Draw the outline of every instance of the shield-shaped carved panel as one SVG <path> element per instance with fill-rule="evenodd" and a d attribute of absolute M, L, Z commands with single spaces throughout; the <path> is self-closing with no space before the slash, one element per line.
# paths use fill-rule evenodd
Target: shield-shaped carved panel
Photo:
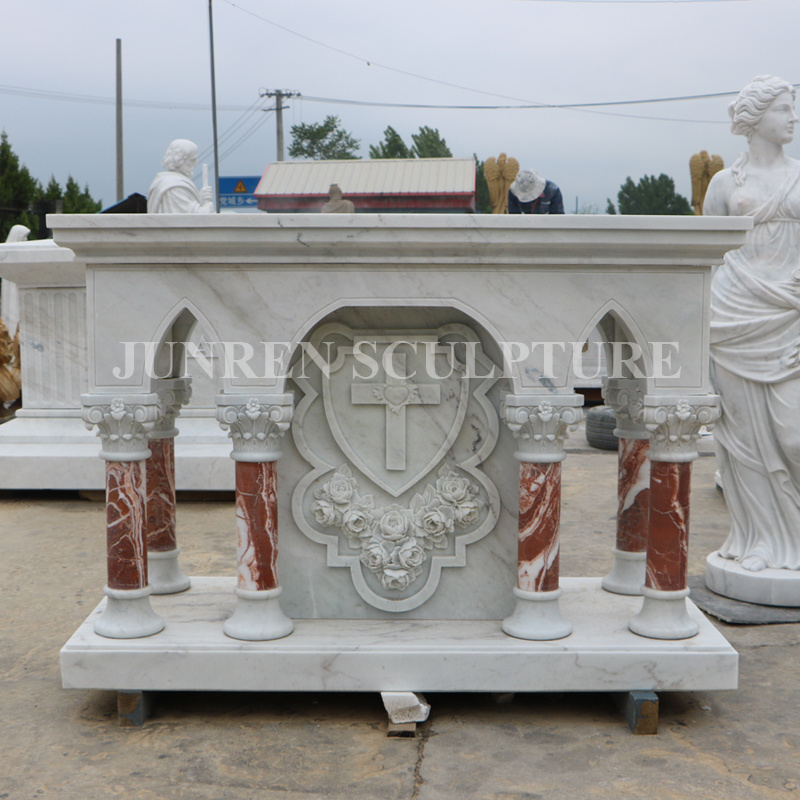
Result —
<path fill-rule="evenodd" d="M 312 467 L 293 494 L 293 511 L 298 526 L 311 539 L 327 546 L 328 566 L 349 568 L 356 591 L 371 605 L 384 610 L 403 611 L 418 607 L 437 590 L 441 568 L 466 565 L 466 546 L 493 531 L 499 514 L 498 492 L 479 466 L 493 450 L 498 434 L 497 413 L 486 396 L 500 370 L 488 360 L 474 331 L 460 323 L 423 331 L 358 331 L 340 323 L 321 327 L 311 338 L 291 374 L 302 394 L 291 428 L 299 451 Z"/>

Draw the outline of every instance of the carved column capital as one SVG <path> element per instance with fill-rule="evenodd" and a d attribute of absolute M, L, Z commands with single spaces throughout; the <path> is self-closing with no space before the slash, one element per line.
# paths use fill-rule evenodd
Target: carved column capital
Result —
<path fill-rule="evenodd" d="M 564 460 L 564 442 L 568 434 L 568 429 L 574 430 L 583 418 L 582 395 L 507 395 L 501 407 L 501 416 L 517 440 L 519 449 L 515 454 L 520 461 L 544 463 Z"/>
<path fill-rule="evenodd" d="M 662 397 L 646 395 L 643 413 L 645 426 L 650 436 L 649 460 L 681 463 L 694 460 L 698 455 L 696 445 L 702 427 L 711 428 L 720 415 L 719 396 L 713 395 L 690 397 Z"/>
<path fill-rule="evenodd" d="M 640 381 L 636 379 L 616 378 L 607 378 L 604 382 L 602 391 L 605 404 L 614 410 L 616 418 L 616 424 L 615 433 L 618 437 L 626 439 L 649 439 L 643 418 L 645 389 Z"/>
<path fill-rule="evenodd" d="M 192 392 L 190 376 L 180 378 L 162 379 L 157 381 L 153 388 L 158 397 L 163 412 L 148 435 L 150 439 L 169 438 L 175 437 L 179 432 L 175 425 L 175 421 L 180 412 L 181 408 L 189 403 Z"/>
<path fill-rule="evenodd" d="M 292 392 L 283 394 L 245 394 L 231 395 L 221 394 L 216 397 L 217 409 L 216 418 L 223 430 L 227 430 L 233 444 L 231 456 L 235 461 L 252 462 L 274 461 L 281 457 L 280 439 L 289 428 L 293 414 L 294 403 Z"/>
<path fill-rule="evenodd" d="M 146 394 L 86 394 L 81 396 L 82 406 L 82 419 L 90 431 L 95 425 L 102 444 L 100 457 L 108 461 L 139 461 L 147 459 L 151 455 L 148 445 L 148 436 L 160 414 L 159 396 L 153 392 Z"/>

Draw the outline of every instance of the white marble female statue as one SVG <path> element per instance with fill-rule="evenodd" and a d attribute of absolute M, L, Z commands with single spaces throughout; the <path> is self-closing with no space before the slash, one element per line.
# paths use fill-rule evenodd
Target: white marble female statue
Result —
<path fill-rule="evenodd" d="M 170 144 L 162 161 L 163 171 L 156 174 L 148 192 L 148 213 L 214 213 L 213 194 L 211 187 L 206 185 L 199 192 L 192 179 L 193 174 L 198 162 L 198 150 L 196 145 L 189 140 L 177 139 Z"/>
<path fill-rule="evenodd" d="M 733 133 L 747 136 L 750 149 L 730 167 L 713 176 L 704 204 L 704 215 L 749 215 L 755 223 L 743 247 L 727 254 L 723 265 L 716 269 L 712 283 L 711 362 L 713 384 L 721 397 L 722 415 L 714 430 L 725 498 L 732 518 L 732 529 L 718 555 L 735 561 L 744 569 L 755 573 L 768 568 L 800 570 L 800 162 L 785 156 L 782 147 L 792 141 L 795 123 L 795 89 L 787 82 L 771 76 L 759 76 L 744 88 L 729 108 Z"/>

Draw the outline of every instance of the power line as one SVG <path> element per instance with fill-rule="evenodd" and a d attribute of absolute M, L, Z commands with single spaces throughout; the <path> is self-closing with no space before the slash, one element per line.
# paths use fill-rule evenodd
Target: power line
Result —
<path fill-rule="evenodd" d="M 234 152 L 258 130 L 268 121 L 271 111 L 258 119 L 257 119 L 255 123 L 236 140 L 220 157 L 221 162 Z"/>
<path fill-rule="evenodd" d="M 295 93 L 304 101 L 379 107 L 466 110 L 576 109 L 628 105 L 638 105 L 720 98 L 739 94 L 737 90 L 703 94 L 626 100 L 600 101 L 581 103 L 548 103 L 520 101 L 516 104 L 495 104 L 487 105 L 465 104 L 435 104 L 403 103 L 318 97 Z M 0 94 L 6 94 L 31 97 L 36 99 L 61 100 L 94 104 L 111 105 L 115 104 L 115 99 L 110 97 L 83 95 L 0 85 Z M 211 107 L 207 104 L 193 104 L 164 101 L 151 101 L 125 99 L 124 106 L 155 108 L 174 110 L 206 111 Z M 218 106 L 219 110 L 251 112 L 258 104 L 258 100 L 249 106 L 235 105 Z M 800 84 L 792 84 L 799 88 Z"/>
<path fill-rule="evenodd" d="M 445 110 L 571 110 L 626 118 L 688 123 L 715 124 L 729 124 L 723 120 L 707 120 L 631 114 L 596 110 L 604 107 L 630 105 L 642 105 L 718 98 L 737 95 L 739 91 L 731 91 L 695 95 L 635 100 L 601 101 L 586 103 L 565 103 L 559 104 L 533 103 L 478 105 L 417 104 L 368 101 L 298 95 L 300 99 L 312 102 L 372 107 Z M 112 106 L 115 102 L 114 98 L 56 92 L 0 85 L 0 94 L 32 97 L 36 99 L 59 100 Z M 131 107 L 158 108 L 173 110 L 206 111 L 211 107 L 207 104 L 172 103 L 165 101 L 125 100 L 123 105 Z M 220 111 L 244 111 L 246 116 L 253 111 L 258 102 L 249 106 L 217 106 Z M 241 118 L 233 127 L 246 121 Z M 224 141 L 226 133 L 219 140 Z M 268 111 L 262 108 L 254 110 Z M 229 127 L 228 136 L 232 132 Z"/>
<path fill-rule="evenodd" d="M 102 105 L 115 105 L 115 98 L 70 93 L 50 91 L 4 85 L 0 85 L 0 94 L 28 97 L 36 99 L 57 100 Z M 195 104 L 164 101 L 144 101 L 125 99 L 124 105 L 130 107 L 155 108 L 173 110 L 208 111 L 210 104 Z M 220 105 L 217 109 L 228 111 L 241 111 L 247 108 L 243 106 L 224 106 Z"/>
<path fill-rule="evenodd" d="M 375 67 L 445 86 L 495 97 L 500 97 L 504 99 L 519 100 L 519 98 L 510 97 L 487 91 L 480 90 L 424 76 L 404 70 L 375 62 L 312 38 L 266 18 L 238 5 L 230 0 L 224 0 L 228 5 L 261 21 L 297 37 L 344 56 L 359 61 L 369 67 Z"/>
<path fill-rule="evenodd" d="M 554 106 L 536 101 L 498 94 L 494 92 L 477 89 L 429 77 L 373 61 L 320 41 L 273 21 L 239 5 L 231 0 L 222 0 L 239 11 L 301 39 L 362 63 L 369 67 L 375 67 L 410 77 L 448 87 L 526 104 L 530 107 L 534 106 L 572 108 L 578 109 L 600 104 L 584 104 L 579 106 L 571 105 Z M 562 2 L 603 3 L 663 3 L 764 2 L 764 0 L 524 0 L 528 2 Z M 630 116 L 628 115 L 611 114 L 615 116 Z M 605 112 L 593 112 L 600 114 Z"/>
<path fill-rule="evenodd" d="M 466 105 L 445 105 L 403 104 L 383 102 L 357 101 L 351 100 L 315 97 L 303 95 L 301 99 L 310 102 L 364 106 L 413 109 L 454 110 L 572 110 L 587 113 L 592 113 L 624 118 L 674 122 L 706 124 L 717 124 L 730 125 L 729 121 L 717 119 L 709 120 L 657 116 L 593 110 L 592 106 L 596 105 L 605 106 L 669 102 L 672 98 L 637 101 L 626 101 L 592 104 L 514 105 L 492 105 L 488 106 Z M 739 93 L 733 92 L 716 95 L 709 95 L 709 97 L 734 95 Z"/>

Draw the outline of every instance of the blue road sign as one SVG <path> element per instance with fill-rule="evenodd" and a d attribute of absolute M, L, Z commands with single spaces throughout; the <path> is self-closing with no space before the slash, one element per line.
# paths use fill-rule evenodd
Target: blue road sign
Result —
<path fill-rule="evenodd" d="M 262 176 L 236 176 L 234 177 L 220 177 L 219 181 L 220 203 L 220 208 L 257 210 L 257 200 L 253 194 Z"/>

